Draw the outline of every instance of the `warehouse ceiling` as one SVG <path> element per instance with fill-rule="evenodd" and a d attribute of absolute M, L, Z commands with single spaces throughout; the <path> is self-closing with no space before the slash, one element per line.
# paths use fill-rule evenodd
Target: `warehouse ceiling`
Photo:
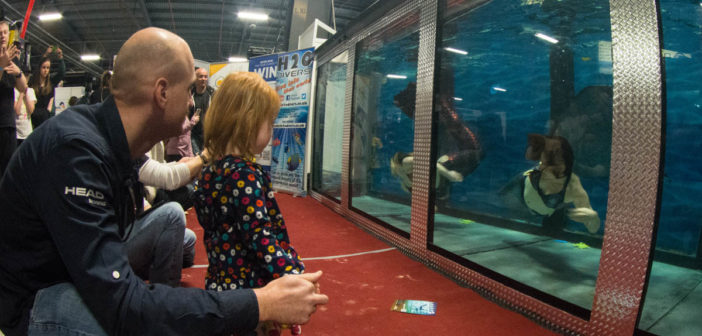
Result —
<path fill-rule="evenodd" d="M 81 72 L 95 75 L 110 67 L 113 57 L 127 38 L 137 30 L 151 26 L 165 28 L 178 34 L 188 42 L 196 59 L 208 62 L 226 62 L 230 56 L 248 56 L 288 51 L 289 30 L 293 9 L 294 0 L 257 0 L 253 1 L 231 0 L 212 1 L 196 0 L 177 1 L 121 0 L 116 1 L 98 0 L 83 1 L 71 0 L 35 0 L 25 38 L 32 46 L 32 62 L 36 62 L 49 45 L 59 45 L 63 50 L 69 72 Z M 334 16 L 319 19 L 340 31 L 377 0 L 333 0 Z M 14 1 L 0 0 L 5 18 L 14 21 L 23 19 L 30 1 Z M 237 17 L 237 12 L 244 10 L 269 14 L 269 19 L 264 22 L 247 21 Z M 50 12 L 62 13 L 63 19 L 49 22 L 39 21 L 38 16 Z M 85 53 L 99 54 L 102 58 L 97 61 L 81 61 L 80 55 Z M 328 0 L 308 0 L 308 6 L 328 4 Z"/>

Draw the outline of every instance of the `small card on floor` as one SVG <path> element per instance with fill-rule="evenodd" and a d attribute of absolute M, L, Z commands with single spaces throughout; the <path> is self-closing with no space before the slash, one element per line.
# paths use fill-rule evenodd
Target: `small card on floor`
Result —
<path fill-rule="evenodd" d="M 406 313 L 422 315 L 436 315 L 436 304 L 435 302 L 416 300 L 396 300 L 391 309 L 392 311 L 396 311 Z"/>

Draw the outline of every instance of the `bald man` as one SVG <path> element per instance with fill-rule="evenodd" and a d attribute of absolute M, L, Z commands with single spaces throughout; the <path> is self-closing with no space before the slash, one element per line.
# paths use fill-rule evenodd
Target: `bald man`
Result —
<path fill-rule="evenodd" d="M 113 77 L 113 97 L 100 104 L 72 107 L 48 121 L 30 135 L 12 158 L 0 186 L 0 304 L 0 328 L 6 335 L 107 334 L 152 335 L 214 335 L 251 332 L 259 321 L 274 320 L 285 323 L 306 324 L 318 304 L 325 304 L 329 298 L 317 291 L 320 272 L 300 276 L 287 275 L 260 289 L 213 292 L 190 288 L 174 288 L 158 284 L 147 285 L 135 275 L 129 264 L 123 240 L 129 233 L 135 217 L 134 187 L 137 177 L 134 162 L 157 142 L 177 134 L 187 113 L 190 100 L 189 89 L 195 78 L 192 55 L 186 42 L 170 32 L 155 28 L 147 28 L 136 33 L 125 43 L 118 54 Z"/>
<path fill-rule="evenodd" d="M 200 121 L 194 125 L 191 131 L 191 143 L 194 155 L 197 155 L 201 153 L 204 148 L 203 122 L 204 122 L 207 110 L 215 91 L 214 88 L 208 85 L 209 74 L 207 69 L 202 68 L 195 69 L 196 79 L 191 92 L 194 104 L 194 105 L 189 115 L 192 118 L 199 109 L 200 113 Z"/>

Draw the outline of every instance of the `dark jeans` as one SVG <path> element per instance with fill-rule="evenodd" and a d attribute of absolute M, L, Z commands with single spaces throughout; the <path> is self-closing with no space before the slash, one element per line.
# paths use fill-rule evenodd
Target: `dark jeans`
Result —
<path fill-rule="evenodd" d="M 191 264 L 194 257 L 195 234 L 189 230 L 185 231 L 185 219 L 182 208 L 175 203 L 167 203 L 152 211 L 135 222 L 135 226 L 125 244 L 127 249 L 130 264 L 137 275 L 154 283 L 162 283 L 176 287 L 180 281 L 182 264 L 187 262 Z M 81 335 L 107 335 L 82 299 L 72 283 L 61 283 L 39 290 L 36 295 L 30 317 L 28 336 Z"/>
<path fill-rule="evenodd" d="M 84 302 L 74 286 L 70 283 L 61 283 L 39 290 L 36 295 L 31 313 L 28 330 L 28 336 L 34 336 L 77 335 L 107 335 Z"/>
<path fill-rule="evenodd" d="M 4 127 L 0 129 L 0 179 L 1 179 L 17 146 L 16 129 L 11 127 Z"/>
<path fill-rule="evenodd" d="M 171 154 L 167 154 L 166 157 L 166 162 L 176 162 L 183 158 L 183 156 L 178 154 L 173 155 Z"/>
<path fill-rule="evenodd" d="M 191 142 L 192 150 L 194 155 L 199 155 L 202 151 L 204 149 L 203 144 L 203 139 L 196 136 L 191 136 Z"/>
<path fill-rule="evenodd" d="M 49 110 L 37 106 L 31 116 L 31 121 L 32 125 L 35 130 L 44 122 L 50 118 L 50 114 Z"/>
<path fill-rule="evenodd" d="M 160 202 L 175 202 L 179 203 L 184 210 L 190 209 L 194 204 L 193 200 L 194 188 L 193 184 L 186 184 L 185 186 L 172 190 L 157 189 L 157 190 L 153 204 L 156 204 Z"/>
<path fill-rule="evenodd" d="M 134 226 L 132 231 L 125 243 L 130 264 L 134 271 L 139 277 L 152 283 L 161 283 L 174 287 L 179 286 L 180 282 L 183 263 L 185 228 L 185 218 L 183 210 L 177 203 L 169 202 L 158 207 L 134 222 Z M 191 247 L 194 254 L 194 241 Z"/>

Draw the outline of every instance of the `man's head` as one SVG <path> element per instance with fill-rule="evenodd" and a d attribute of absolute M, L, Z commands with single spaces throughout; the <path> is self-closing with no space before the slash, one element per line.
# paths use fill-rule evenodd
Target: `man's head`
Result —
<path fill-rule="evenodd" d="M 208 82 L 209 75 L 207 70 L 203 68 L 197 68 L 195 72 L 196 76 L 195 86 L 197 94 L 198 93 L 203 93 L 207 86 Z"/>
<path fill-rule="evenodd" d="M 9 25 L 8 21 L 0 20 L 0 45 L 7 45 L 9 41 Z"/>
<path fill-rule="evenodd" d="M 136 110 L 143 114 L 139 117 L 158 129 L 164 129 L 157 135 L 168 137 L 178 135 L 183 121 L 187 114 L 191 98 L 189 90 L 195 78 L 194 73 L 194 60 L 189 47 L 183 39 L 164 29 L 150 27 L 139 31 L 132 35 L 124 44 L 117 55 L 112 80 L 112 87 L 111 92 L 119 107 L 123 106 L 127 110 Z"/>

